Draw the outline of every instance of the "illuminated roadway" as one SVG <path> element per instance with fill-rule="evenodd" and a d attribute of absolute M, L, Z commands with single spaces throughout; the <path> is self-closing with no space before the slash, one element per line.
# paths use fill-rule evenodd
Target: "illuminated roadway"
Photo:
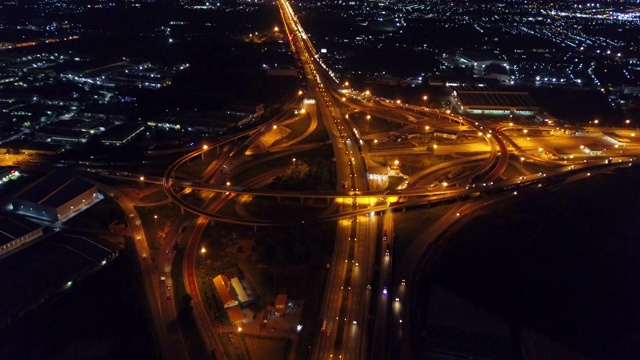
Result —
<path fill-rule="evenodd" d="M 318 323 L 327 322 L 321 332 L 319 328 L 311 330 L 318 333 L 312 348 L 312 358 L 327 358 L 360 359 L 368 357 L 368 329 L 374 326 L 375 350 L 385 352 L 383 339 L 388 329 L 387 310 L 391 307 L 389 303 L 399 290 L 388 288 L 395 295 L 384 296 L 379 286 L 390 283 L 392 256 L 385 256 L 386 243 L 381 242 L 376 223 L 379 216 L 369 216 L 370 212 L 385 213 L 383 220 L 385 228 L 393 229 L 393 219 L 387 204 L 377 206 L 367 198 L 381 198 L 398 197 L 405 200 L 391 207 L 417 206 L 458 197 L 467 197 L 482 191 L 502 190 L 505 186 L 518 186 L 519 182 L 534 182 L 540 179 L 512 179 L 505 181 L 497 181 L 509 162 L 509 152 L 501 136 L 473 121 L 459 116 L 438 114 L 477 130 L 490 145 L 491 151 L 474 175 L 484 174 L 481 181 L 486 181 L 477 187 L 457 188 L 446 188 L 427 191 L 423 188 L 411 188 L 384 192 L 368 190 L 367 174 L 363 154 L 367 150 L 361 148 L 351 126 L 344 121 L 339 109 L 343 95 L 334 88 L 336 84 L 316 60 L 314 50 L 287 2 L 278 1 L 289 39 L 303 65 L 308 82 L 307 96 L 316 97 L 317 115 L 324 121 L 334 149 L 338 182 L 338 188 L 347 187 L 344 191 L 317 193 L 309 193 L 290 191 L 273 191 L 215 184 L 204 184 L 196 186 L 191 182 L 171 178 L 176 168 L 191 157 L 203 154 L 205 150 L 198 150 L 179 159 L 165 173 L 163 184 L 167 195 L 184 209 L 212 219 L 248 225 L 279 226 L 288 221 L 249 220 L 216 215 L 215 209 L 203 210 L 187 204 L 173 191 L 173 187 L 199 189 L 220 192 L 243 193 L 265 196 L 310 198 L 314 197 L 343 199 L 339 213 L 309 220 L 316 221 L 338 220 L 336 239 L 320 313 Z M 375 323 L 369 323 L 369 309 L 373 296 L 378 296 Z M 379 279 L 373 279 L 373 267 L 375 263 L 381 264 Z M 584 170 L 580 168 L 593 165 L 585 164 L 579 168 L 561 169 L 557 173 Z M 186 274 L 193 271 L 193 263 L 184 263 Z M 377 280 L 376 293 L 366 287 Z M 234 149 L 236 157 L 243 154 L 246 148 Z M 197 248 L 194 244 L 187 258 L 193 258 Z M 187 275 L 189 283 L 195 281 L 193 275 Z M 208 347 L 215 346 L 215 340 L 207 343 Z M 205 339 L 212 337 L 205 329 Z M 389 235 L 387 244 L 391 244 L 393 240 Z M 550 173 L 537 177 L 555 176 Z M 266 129 L 270 123 L 261 128 Z"/>
<path fill-rule="evenodd" d="M 376 234 L 375 221 L 371 221 L 367 216 L 355 216 L 338 221 L 335 244 L 323 298 L 320 317 L 317 321 L 324 325 L 312 346 L 312 358 L 322 358 L 361 359 L 366 357 L 366 343 L 368 312 L 366 306 L 362 306 L 364 301 L 368 301 L 365 291 L 368 280 L 364 276 L 370 276 L 373 253 L 372 245 Z M 296 18 L 288 2 L 280 0 L 278 3 L 289 39 L 304 66 L 306 77 L 315 84 L 314 91 L 318 114 L 323 120 L 332 143 L 335 156 L 338 187 L 357 192 L 367 190 L 368 185 L 366 167 L 355 137 L 344 120 L 335 101 L 342 97 L 334 88 L 336 82 L 329 78 L 314 60 L 315 51 Z M 350 203 L 342 203 L 340 211 L 346 211 L 360 208 L 357 200 Z"/>

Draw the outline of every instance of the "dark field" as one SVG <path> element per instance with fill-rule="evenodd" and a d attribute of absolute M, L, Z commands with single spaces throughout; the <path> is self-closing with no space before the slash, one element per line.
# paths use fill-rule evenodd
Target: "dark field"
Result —
<path fill-rule="evenodd" d="M 640 342 L 637 335 L 640 330 L 640 268 L 637 261 L 640 250 L 640 237 L 638 233 L 637 210 L 640 205 L 640 189 L 637 185 L 640 171 L 632 170 L 611 175 L 600 175 L 588 180 L 541 193 L 535 192 L 527 197 L 514 197 L 511 201 L 476 217 L 445 241 L 447 245 L 431 276 L 432 281 L 465 298 L 512 326 L 531 329 L 585 356 L 604 359 L 633 359 L 640 353 Z"/>

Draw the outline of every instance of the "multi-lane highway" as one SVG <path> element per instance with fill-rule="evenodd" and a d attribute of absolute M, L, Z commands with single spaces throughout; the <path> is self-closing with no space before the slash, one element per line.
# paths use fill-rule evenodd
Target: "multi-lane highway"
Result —
<path fill-rule="evenodd" d="M 242 193 L 259 196 L 341 199 L 338 213 L 316 217 L 310 221 L 338 221 L 336 236 L 321 308 L 316 320 L 315 339 L 310 353 L 313 359 L 339 358 L 344 359 L 389 358 L 392 351 L 402 350 L 402 358 L 411 358 L 409 345 L 411 290 L 414 286 L 415 270 L 426 249 L 452 224 L 481 205 L 460 203 L 418 239 L 408 252 L 411 258 L 400 263 L 393 255 L 394 227 L 393 208 L 419 206 L 457 198 L 473 198 L 480 193 L 499 194 L 496 198 L 515 195 L 520 187 L 546 185 L 549 179 L 575 179 L 587 176 L 592 172 L 623 166 L 631 160 L 629 156 L 602 161 L 577 162 L 548 171 L 509 179 L 500 179 L 509 162 L 508 143 L 518 155 L 524 151 L 502 131 L 502 127 L 489 127 L 463 117 L 405 104 L 381 103 L 377 105 L 354 100 L 339 91 L 337 82 L 322 63 L 287 0 L 279 0 L 278 4 L 291 47 L 305 72 L 307 99 L 315 99 L 316 107 L 312 114 L 312 124 L 323 122 L 332 144 L 336 162 L 337 184 L 336 191 L 311 193 L 295 191 L 256 189 L 229 183 L 219 170 L 223 166 L 240 165 L 243 156 L 257 139 L 283 119 L 284 115 L 234 138 L 249 138 L 245 143 L 225 150 L 197 181 L 179 180 L 173 175 L 179 166 L 193 156 L 205 156 L 208 150 L 220 146 L 222 142 L 192 152 L 179 159 L 167 169 L 163 178 L 154 180 L 161 182 L 170 199 L 184 209 L 200 215 L 186 249 L 183 267 L 186 291 L 193 295 L 194 314 L 207 348 L 215 351 L 218 358 L 224 358 L 211 318 L 200 298 L 195 271 L 195 259 L 200 249 L 200 236 L 209 219 L 258 226 L 278 226 L 289 223 L 285 220 L 270 220 L 234 218 L 216 214 L 217 209 L 234 194 Z M 350 108 L 368 109 L 404 124 L 415 124 L 415 117 L 441 117 L 477 131 L 485 143 L 471 145 L 477 154 L 437 165 L 413 175 L 408 188 L 371 191 L 368 187 L 367 161 L 370 151 L 354 130 L 355 126 L 345 117 Z M 141 260 L 147 292 L 150 296 L 154 321 L 164 357 L 178 359 L 187 358 L 186 348 L 179 333 L 167 334 L 165 326 L 177 316 L 172 300 L 166 298 L 166 284 L 159 281 L 160 276 L 171 270 L 171 257 L 152 260 Z M 228 194 L 207 209 L 195 207 L 183 200 L 175 190 L 184 188 L 198 189 Z M 452 167 L 465 167 L 464 174 L 451 180 L 452 186 L 426 184 L 429 179 L 444 176 Z M 145 241 L 137 243 L 138 253 L 145 256 L 150 253 Z M 384 150 L 400 154 L 416 152 L 412 149 Z M 131 177 L 137 181 L 138 173 L 119 177 Z M 133 208 L 124 204 L 127 211 L 133 212 Z M 153 177 L 146 175 L 146 181 L 154 181 Z"/>

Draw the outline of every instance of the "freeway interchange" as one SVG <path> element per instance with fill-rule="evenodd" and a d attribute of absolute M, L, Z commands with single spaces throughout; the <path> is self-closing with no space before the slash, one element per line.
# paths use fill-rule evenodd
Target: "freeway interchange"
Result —
<path fill-rule="evenodd" d="M 299 95 L 280 115 L 258 127 L 184 155 L 167 168 L 163 177 L 144 176 L 144 182 L 161 184 L 169 199 L 183 209 L 198 216 L 186 248 L 182 265 L 185 289 L 191 295 L 196 322 L 207 348 L 219 358 L 236 358 L 222 351 L 218 332 L 201 296 L 195 270 L 204 226 L 214 221 L 254 226 L 286 226 L 302 220 L 249 218 L 219 214 L 218 210 L 227 202 L 239 196 L 310 199 L 319 198 L 336 204 L 336 211 L 304 219 L 304 223 L 337 221 L 335 241 L 319 311 L 313 324 L 322 324 L 314 328 L 306 327 L 314 336 L 307 357 L 314 359 L 358 359 L 411 358 L 411 294 L 417 269 L 429 247 L 452 224 L 485 205 L 527 190 L 580 180 L 593 174 L 632 165 L 640 148 L 640 143 L 631 139 L 621 154 L 616 148 L 597 157 L 576 151 L 575 157 L 564 160 L 546 158 L 537 142 L 521 135 L 528 128 L 505 123 L 481 123 L 469 118 L 433 109 L 376 98 L 367 92 L 345 91 L 322 63 L 288 1 L 280 0 L 278 4 L 292 50 L 299 61 L 306 81 L 305 100 L 314 104 L 308 111 L 313 124 L 321 124 L 326 129 L 335 159 L 337 187 L 334 191 L 314 192 L 264 189 L 261 185 L 277 174 L 278 168 L 258 179 L 229 181 L 234 175 L 233 168 L 251 165 L 245 158 L 259 138 L 270 134 L 291 116 L 293 105 L 303 100 Z M 373 149 L 375 142 L 367 140 L 348 115 L 354 111 L 370 112 L 407 126 L 425 127 L 436 118 L 478 134 L 478 145 L 440 144 L 437 154 L 464 154 L 414 173 L 402 187 L 383 188 L 370 178 L 370 167 L 376 163 L 371 159 L 383 152 L 397 156 L 417 153 L 413 147 Z M 185 358 L 186 351 L 180 333 L 167 334 L 166 323 L 177 314 L 173 301 L 167 302 L 157 283 L 158 274 L 170 273 L 172 264 L 164 260 L 162 264 L 141 263 L 163 356 L 168 359 Z M 433 226 L 420 234 L 403 259 L 393 257 L 394 210 L 423 207 L 453 201 L 459 202 Z M 211 164 L 198 180 L 180 179 L 176 174 L 191 158 L 211 158 Z M 182 197 L 186 190 L 196 190 L 209 194 L 214 201 L 205 207 L 194 206 Z M 509 165 L 524 168 L 525 162 L 548 165 L 548 171 L 524 173 L 519 176 L 504 176 Z M 138 181 L 144 174 L 104 174 Z M 140 253 L 150 253 L 145 240 L 136 245 Z M 287 148 L 295 149 L 292 143 L 276 150 L 288 155 Z M 602 130 L 593 127 L 590 132 L 594 137 L 602 135 Z M 135 212 L 131 204 L 125 204 L 127 212 Z M 556 141 L 583 141 L 564 138 Z M 480 150 L 470 155 L 468 148 Z M 452 169 L 465 169 L 453 175 Z M 474 201 L 480 197 L 487 200 L 483 202 Z"/>

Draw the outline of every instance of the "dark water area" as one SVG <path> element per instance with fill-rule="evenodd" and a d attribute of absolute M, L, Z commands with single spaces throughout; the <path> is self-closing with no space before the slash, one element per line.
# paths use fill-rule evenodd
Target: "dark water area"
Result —
<path fill-rule="evenodd" d="M 640 207 L 640 170 L 632 168 L 612 174 L 605 174 L 550 190 L 530 193 L 526 196 L 519 196 L 477 215 L 445 239 L 440 258 L 427 274 L 418 302 L 423 309 L 433 306 L 433 286 L 442 287 L 503 322 L 511 330 L 502 346 L 511 349 L 511 358 L 523 358 L 518 336 L 511 336 L 524 328 L 543 335 L 554 343 L 584 357 L 602 359 L 637 359 L 640 353 L 640 268 L 637 261 L 640 254 L 640 224 L 637 220 Z M 443 323 L 434 326 L 434 308 L 430 313 L 424 310 L 420 325 L 423 344 L 429 344 L 428 336 Z M 480 341 L 481 337 L 471 336 L 455 344 L 456 339 L 448 338 L 450 349 L 468 349 L 470 341 Z M 450 306 L 444 316 L 454 317 L 455 307 Z M 557 354 L 548 358 L 568 358 Z M 468 356 L 479 356 L 469 349 Z M 423 353 L 428 352 L 428 345 L 423 346 Z"/>

